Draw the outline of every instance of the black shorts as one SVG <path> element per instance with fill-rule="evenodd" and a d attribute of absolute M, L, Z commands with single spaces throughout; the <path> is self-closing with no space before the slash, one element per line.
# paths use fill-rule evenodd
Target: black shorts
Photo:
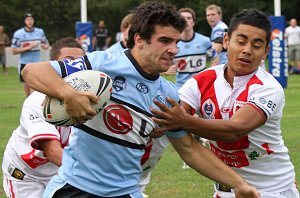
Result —
<path fill-rule="evenodd" d="M 20 79 L 20 82 L 24 82 L 24 80 L 21 74 L 21 72 L 24 68 L 26 65 L 27 64 L 21 64 L 20 67 L 20 71 L 19 75 Z"/>
<path fill-rule="evenodd" d="M 91 194 L 87 192 L 81 190 L 75 187 L 68 184 L 67 184 L 63 186 L 63 187 L 56 191 L 52 198 L 131 198 L 131 196 L 129 195 L 125 195 L 113 197 L 103 197 Z"/>

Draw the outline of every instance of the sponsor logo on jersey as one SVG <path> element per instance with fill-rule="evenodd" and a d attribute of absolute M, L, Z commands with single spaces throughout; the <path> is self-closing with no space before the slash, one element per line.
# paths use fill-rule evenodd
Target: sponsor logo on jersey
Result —
<path fill-rule="evenodd" d="M 112 87 L 118 92 L 122 90 L 126 89 L 126 79 L 122 76 L 116 76 L 114 80 L 113 79 L 113 83 Z"/>
<path fill-rule="evenodd" d="M 259 98 L 260 103 L 265 104 L 267 103 L 266 99 L 262 98 Z"/>
<path fill-rule="evenodd" d="M 25 173 L 19 169 L 17 168 L 12 164 L 10 164 L 8 168 L 8 173 L 13 177 L 17 179 L 22 180 L 24 179 Z"/>
<path fill-rule="evenodd" d="M 133 129 L 133 119 L 129 111 L 124 107 L 120 105 L 108 105 L 103 111 L 103 116 L 104 122 L 108 130 L 109 130 L 114 133 L 119 134 L 126 134 Z"/>
<path fill-rule="evenodd" d="M 141 83 L 137 83 L 136 86 L 137 90 L 142 93 L 145 94 L 147 94 L 149 90 L 148 88 L 145 84 Z"/>
<path fill-rule="evenodd" d="M 203 103 L 202 107 L 203 117 L 206 119 L 213 119 L 215 118 L 214 114 L 215 116 L 215 109 L 216 111 L 215 105 L 211 99 L 210 98 L 208 99 Z"/>

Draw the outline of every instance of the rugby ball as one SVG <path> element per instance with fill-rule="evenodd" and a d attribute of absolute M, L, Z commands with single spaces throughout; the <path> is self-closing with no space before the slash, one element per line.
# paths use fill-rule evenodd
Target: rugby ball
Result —
<path fill-rule="evenodd" d="M 112 79 L 108 75 L 104 73 L 99 71 L 89 70 L 84 70 L 73 73 L 63 79 L 76 90 L 84 91 L 88 91 L 93 93 L 98 96 L 98 103 L 91 105 L 94 110 L 98 113 L 104 108 L 110 98 L 112 91 Z M 43 114 L 46 121 L 54 125 L 61 126 L 69 126 L 74 125 L 78 123 L 72 119 L 65 110 L 63 101 L 52 97 L 46 96 L 43 105 Z"/>

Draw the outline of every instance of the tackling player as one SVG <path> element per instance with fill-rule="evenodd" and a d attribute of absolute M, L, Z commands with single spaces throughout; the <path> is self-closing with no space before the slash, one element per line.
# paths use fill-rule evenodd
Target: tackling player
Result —
<path fill-rule="evenodd" d="M 24 101 L 20 118 L 20 126 L 16 129 L 14 131 L 5 149 L 2 165 L 3 177 L 3 187 L 7 197 L 16 198 L 22 198 L 26 197 L 31 198 L 41 198 L 43 194 L 46 185 L 49 181 L 57 172 L 58 168 L 62 163 L 62 157 L 63 147 L 68 144 L 69 136 L 72 127 L 56 127 L 46 122 L 43 116 L 43 103 L 45 95 L 39 92 L 35 91 Z M 74 38 L 62 38 L 54 43 L 50 51 L 50 59 L 53 60 L 74 59 L 84 55 L 84 51 L 79 43 Z"/>
<path fill-rule="evenodd" d="M 294 167 L 288 154 L 288 150 L 285 146 L 281 134 L 280 124 L 285 102 L 284 90 L 275 78 L 260 66 L 262 60 L 268 55 L 271 32 L 271 26 L 268 16 L 255 9 L 247 9 L 235 15 L 231 20 L 228 32 L 224 38 L 224 45 L 228 53 L 228 63 L 216 66 L 199 73 L 185 83 L 179 91 L 182 106 L 177 105 L 177 100 L 167 99 L 174 107 L 170 109 L 163 104 L 155 101 L 163 111 L 151 110 L 161 119 L 153 118 L 156 123 L 162 126 L 156 133 L 166 130 L 174 130 L 179 128 L 211 140 L 210 145 L 211 150 L 223 161 L 234 170 L 243 176 L 247 182 L 258 189 L 262 198 L 300 198 L 296 185 Z M 215 198 L 235 198 L 234 190 L 221 182 L 215 184 Z M 199 111 L 202 118 L 196 117 L 188 114 L 195 111 Z"/>

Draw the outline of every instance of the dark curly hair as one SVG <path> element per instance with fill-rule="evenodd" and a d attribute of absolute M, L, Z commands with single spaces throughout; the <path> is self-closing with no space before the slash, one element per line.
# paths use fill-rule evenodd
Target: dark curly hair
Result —
<path fill-rule="evenodd" d="M 131 26 L 128 33 L 128 37 L 127 48 L 133 48 L 134 44 L 134 36 L 137 32 L 144 40 L 150 41 L 151 37 L 154 32 L 154 25 L 168 26 L 172 26 L 181 32 L 184 30 L 186 23 L 185 19 L 179 13 L 174 6 L 165 2 L 146 1 L 135 9 L 132 14 L 134 14 Z"/>

